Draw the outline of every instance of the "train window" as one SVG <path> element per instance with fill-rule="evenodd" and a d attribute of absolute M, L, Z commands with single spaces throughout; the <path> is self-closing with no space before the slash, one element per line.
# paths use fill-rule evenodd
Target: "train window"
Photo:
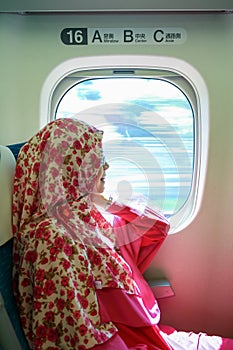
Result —
<path fill-rule="evenodd" d="M 103 145 L 106 158 L 110 166 L 107 173 L 106 190 L 106 195 L 128 202 L 137 207 L 139 211 L 146 205 L 162 210 L 171 222 L 171 233 L 177 232 L 190 222 L 197 208 L 198 198 L 198 186 L 201 181 L 200 158 L 203 152 L 201 145 L 200 108 L 197 93 L 187 78 L 171 69 L 155 69 L 128 67 L 121 68 L 117 67 L 112 69 L 90 69 L 72 71 L 60 80 L 53 92 L 50 101 L 50 114 L 53 118 L 78 118 L 96 126 L 104 131 Z"/>

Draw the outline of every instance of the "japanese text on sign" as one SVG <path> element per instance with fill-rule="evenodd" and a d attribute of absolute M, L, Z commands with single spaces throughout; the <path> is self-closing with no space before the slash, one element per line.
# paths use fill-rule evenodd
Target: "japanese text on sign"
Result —
<path fill-rule="evenodd" d="M 185 42 L 186 38 L 186 30 L 179 28 L 133 28 L 129 29 L 111 28 L 64 28 L 61 33 L 61 39 L 64 44 L 69 45 L 111 45 L 118 44 L 122 45 L 127 44 L 149 44 L 147 45 L 162 44 L 164 45 L 169 44 L 181 44 Z"/>

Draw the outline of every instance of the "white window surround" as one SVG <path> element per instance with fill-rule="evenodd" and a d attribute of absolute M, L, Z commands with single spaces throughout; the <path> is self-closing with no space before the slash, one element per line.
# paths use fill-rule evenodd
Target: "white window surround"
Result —
<path fill-rule="evenodd" d="M 183 60 L 172 57 L 137 55 L 112 55 L 107 56 L 99 56 L 81 57 L 70 59 L 62 63 L 53 69 L 45 81 L 42 88 L 40 102 L 40 128 L 51 121 L 51 109 L 53 94 L 58 84 L 67 76 L 75 72 L 80 72 L 93 69 L 150 69 L 169 70 L 178 74 L 185 78 L 191 86 L 196 95 L 197 107 L 197 111 L 195 111 L 195 143 L 194 147 L 195 151 L 194 158 L 194 180 L 189 199 L 181 210 L 171 218 L 171 228 L 170 233 L 178 232 L 182 230 L 190 224 L 196 216 L 200 208 L 204 190 L 207 167 L 208 155 L 209 133 L 209 112 L 208 91 L 205 82 L 197 70 L 191 65 Z"/>

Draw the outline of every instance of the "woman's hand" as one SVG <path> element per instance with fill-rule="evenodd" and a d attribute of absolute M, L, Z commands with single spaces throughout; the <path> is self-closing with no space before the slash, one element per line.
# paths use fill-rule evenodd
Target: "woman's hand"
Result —
<path fill-rule="evenodd" d="M 101 207 L 101 208 L 105 209 L 109 203 L 109 200 L 105 198 L 102 194 L 96 193 L 92 193 L 91 195 L 91 199 L 93 203 L 94 204 Z"/>

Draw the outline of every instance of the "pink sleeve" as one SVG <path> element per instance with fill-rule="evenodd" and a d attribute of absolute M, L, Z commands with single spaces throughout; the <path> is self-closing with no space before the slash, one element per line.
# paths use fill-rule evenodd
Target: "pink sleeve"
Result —
<path fill-rule="evenodd" d="M 169 229 L 169 224 L 165 217 L 149 208 L 146 207 L 142 215 L 139 214 L 133 209 L 120 203 L 115 202 L 108 208 L 108 212 L 114 215 L 114 229 L 119 247 L 124 258 L 130 263 L 135 264 L 142 273 L 143 273 L 151 261 L 165 239 Z"/>

